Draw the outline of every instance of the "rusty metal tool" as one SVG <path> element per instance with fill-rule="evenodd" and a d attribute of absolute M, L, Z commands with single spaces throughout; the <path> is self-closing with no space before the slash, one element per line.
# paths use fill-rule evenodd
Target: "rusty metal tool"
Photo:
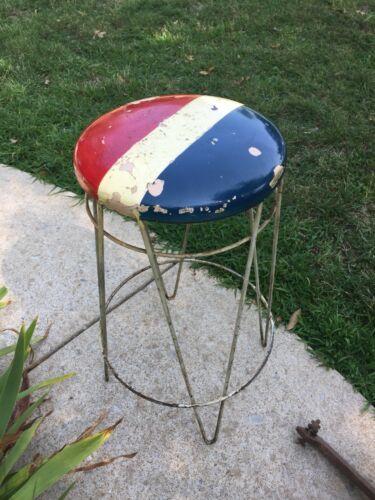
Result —
<path fill-rule="evenodd" d="M 351 465 L 334 449 L 323 439 L 317 435 L 320 428 L 320 419 L 312 420 L 306 428 L 299 426 L 295 428 L 300 437 L 298 440 L 299 444 L 305 446 L 306 442 L 312 445 L 317 449 L 334 465 L 340 470 L 364 493 L 372 500 L 375 500 L 375 487 L 365 478 Z"/>

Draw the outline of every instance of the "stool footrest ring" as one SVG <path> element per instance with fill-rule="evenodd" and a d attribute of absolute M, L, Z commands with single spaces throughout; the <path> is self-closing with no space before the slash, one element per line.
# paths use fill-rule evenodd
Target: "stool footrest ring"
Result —
<path fill-rule="evenodd" d="M 118 373 L 110 361 L 107 354 L 103 354 L 104 361 L 109 370 L 117 380 L 122 385 L 136 395 L 150 402 L 169 407 L 178 408 L 194 408 L 210 406 L 223 402 L 244 390 L 255 380 L 265 366 L 272 351 L 274 340 L 275 327 L 272 315 L 270 313 L 271 334 L 269 340 L 269 344 L 263 360 L 252 375 L 251 378 L 239 387 L 228 393 L 228 394 L 206 402 L 184 403 L 171 402 L 160 400 L 151 396 L 144 394 L 125 381 Z M 130 275 L 119 284 L 110 295 L 106 303 L 106 312 L 112 301 L 118 292 L 129 282 L 137 276 L 151 269 L 151 265 L 148 265 Z M 193 258 L 185 258 L 184 261 L 189 262 L 194 262 L 219 268 L 224 270 L 239 278 L 244 278 L 241 274 L 229 268 L 213 262 L 201 259 Z M 178 259 L 170 259 L 159 263 L 159 267 L 178 262 Z M 267 308 L 268 304 L 263 295 L 261 295 L 261 302 Z M 255 285 L 249 282 L 251 288 L 256 291 Z"/>

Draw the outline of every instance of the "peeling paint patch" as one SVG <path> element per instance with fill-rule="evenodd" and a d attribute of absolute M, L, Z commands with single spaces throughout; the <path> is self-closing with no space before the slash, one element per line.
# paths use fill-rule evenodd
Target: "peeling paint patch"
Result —
<path fill-rule="evenodd" d="M 156 205 L 152 208 L 154 208 L 154 212 L 156 213 L 160 213 L 167 214 L 168 212 L 168 210 L 164 208 L 159 205 Z"/>
<path fill-rule="evenodd" d="M 135 143 L 119 158 L 115 162 L 105 174 L 101 180 L 97 191 L 105 196 L 117 191 L 121 193 L 122 199 L 129 205 L 139 206 L 145 194 L 149 193 L 157 197 L 162 186 L 155 183 L 166 167 L 170 165 L 192 144 L 198 140 L 209 130 L 230 113 L 240 107 L 240 103 L 224 99 L 205 96 L 199 96 L 183 106 L 170 116 L 159 123 L 157 127 Z M 132 102 L 125 111 L 136 111 L 136 102 Z M 132 193 L 130 189 L 135 183 L 138 187 L 137 193 Z M 217 109 L 214 114 L 209 112 L 214 105 Z M 161 99 L 157 97 L 147 100 L 151 101 Z M 126 172 L 120 170 L 123 164 Z M 132 162 L 133 166 L 125 165 Z"/>
<path fill-rule="evenodd" d="M 132 194 L 136 193 L 138 189 L 137 185 L 135 185 L 131 187 L 130 190 Z"/>
<path fill-rule="evenodd" d="M 138 210 L 140 213 L 144 213 L 148 211 L 150 207 L 146 205 L 141 204 L 140 206 L 139 204 Z"/>
<path fill-rule="evenodd" d="M 106 206 L 111 209 L 115 211 L 124 215 L 127 215 L 131 217 L 134 217 L 134 211 L 137 207 L 135 205 L 129 206 L 125 205 L 122 201 L 120 192 L 113 192 L 111 198 L 105 201 Z"/>
<path fill-rule="evenodd" d="M 127 172 L 131 175 L 133 175 L 133 171 L 135 167 L 135 164 L 131 162 L 125 162 L 119 166 L 119 171 L 122 171 Z"/>
<path fill-rule="evenodd" d="M 211 108 L 211 110 L 215 111 L 219 109 L 218 108 L 216 105 L 213 105 Z"/>
<path fill-rule="evenodd" d="M 215 210 L 215 213 L 221 213 L 225 211 L 225 209 L 221 207 L 221 208 Z"/>
<path fill-rule="evenodd" d="M 179 209 L 178 213 L 181 214 L 189 213 L 193 213 L 194 212 L 194 208 L 190 207 L 184 207 L 186 208 Z"/>
<path fill-rule="evenodd" d="M 263 152 L 259 149 L 253 146 L 248 149 L 248 150 L 251 155 L 255 157 L 257 157 L 261 155 L 262 153 Z"/>
<path fill-rule="evenodd" d="M 232 197 L 232 200 L 236 200 L 237 196 L 236 195 Z"/>
<path fill-rule="evenodd" d="M 164 183 L 165 181 L 160 179 L 156 179 L 153 183 L 148 183 L 147 186 L 148 191 L 151 195 L 155 197 L 160 195 L 162 192 L 164 188 Z"/>
<path fill-rule="evenodd" d="M 274 188 L 277 184 L 283 173 L 284 169 L 285 168 L 281 165 L 278 165 L 274 168 L 273 173 L 273 177 L 269 184 L 271 188 Z"/>
<path fill-rule="evenodd" d="M 102 137 L 101 142 L 101 144 L 105 145 L 105 137 Z"/>
<path fill-rule="evenodd" d="M 216 144 L 219 140 L 218 138 L 214 137 L 214 139 L 213 137 L 211 141 L 210 141 L 212 145 L 216 145 Z"/>

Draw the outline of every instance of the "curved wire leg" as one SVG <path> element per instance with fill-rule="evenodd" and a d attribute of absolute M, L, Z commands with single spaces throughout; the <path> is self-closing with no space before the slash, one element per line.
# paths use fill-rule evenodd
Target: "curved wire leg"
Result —
<path fill-rule="evenodd" d="M 145 247 L 150 263 L 158 290 L 163 310 L 166 318 L 173 342 L 180 367 L 191 403 L 196 404 L 189 378 L 170 313 L 167 300 L 167 296 L 164 283 L 156 257 L 153 248 L 146 223 L 138 219 L 138 223 L 140 228 Z M 252 264 L 254 257 L 256 240 L 263 206 L 261 203 L 258 207 L 253 227 L 245 272 L 233 335 L 223 390 L 223 397 L 227 394 L 240 328 L 241 320 L 247 292 Z M 213 437 L 208 438 L 200 416 L 196 407 L 193 408 L 194 414 L 203 439 L 206 444 L 213 444 L 217 439 L 219 433 L 224 407 L 224 402 L 221 402 L 218 414 L 217 421 Z"/>
<path fill-rule="evenodd" d="M 271 320 L 271 314 L 273 297 L 273 293 L 275 277 L 276 261 L 278 240 L 280 221 L 283 180 L 282 178 L 279 184 L 276 189 L 276 207 L 274 223 L 271 266 L 269 287 L 268 298 L 268 306 L 267 311 L 265 332 L 263 346 L 267 346 L 269 328 Z"/>
<path fill-rule="evenodd" d="M 95 227 L 95 238 L 96 248 L 97 270 L 99 297 L 100 319 L 100 331 L 104 364 L 104 375 L 105 381 L 109 381 L 109 376 L 108 367 L 105 361 L 108 353 L 106 317 L 105 282 L 104 253 L 104 235 L 103 212 L 103 206 L 95 200 L 93 202 L 94 214 L 97 221 L 97 227 Z"/>
<path fill-rule="evenodd" d="M 168 300 L 173 300 L 176 296 L 178 290 L 181 274 L 184 261 L 184 259 L 181 259 L 178 265 L 178 267 L 176 279 L 174 289 L 172 294 L 170 295 L 167 294 L 166 296 Z M 185 231 L 181 247 L 181 253 L 185 253 L 187 245 L 189 232 L 190 230 L 190 224 L 186 224 Z"/>

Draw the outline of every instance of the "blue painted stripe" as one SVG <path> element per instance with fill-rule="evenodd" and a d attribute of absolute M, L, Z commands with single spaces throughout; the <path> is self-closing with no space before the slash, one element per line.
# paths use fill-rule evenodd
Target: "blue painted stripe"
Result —
<path fill-rule="evenodd" d="M 269 183 L 273 176 L 273 170 L 275 166 L 283 163 L 285 159 L 285 144 L 279 131 L 265 118 L 246 107 L 242 106 L 226 116 L 189 147 L 158 176 L 164 183 L 164 189 L 160 196 L 154 197 L 147 193 L 142 200 L 142 205 L 150 206 L 149 210 L 141 215 L 143 219 L 158 219 L 165 222 L 196 222 L 230 216 L 256 205 L 272 192 Z M 249 147 L 255 147 L 261 151 L 261 155 L 255 157 L 249 153 Z M 153 208 L 155 205 L 167 209 L 168 213 L 159 210 L 155 213 Z M 181 207 L 186 208 L 185 212 L 181 214 Z"/>

